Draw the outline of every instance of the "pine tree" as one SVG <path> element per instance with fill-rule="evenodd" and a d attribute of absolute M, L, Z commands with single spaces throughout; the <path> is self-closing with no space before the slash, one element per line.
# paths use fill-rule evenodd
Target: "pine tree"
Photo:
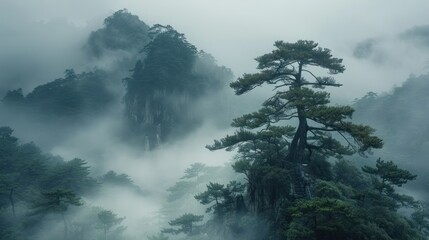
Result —
<path fill-rule="evenodd" d="M 318 47 L 318 44 L 312 41 L 300 40 L 295 43 L 275 42 L 276 49 L 269 53 L 256 58 L 260 72 L 252 74 L 245 74 L 236 81 L 230 84 L 237 95 L 244 94 L 259 86 L 268 85 L 277 91 L 263 103 L 261 109 L 233 120 L 232 126 L 238 128 L 234 135 L 226 137 L 220 140 L 215 140 L 214 144 L 206 147 L 212 150 L 225 148 L 230 151 L 234 146 L 240 145 L 239 151 L 242 155 L 240 167 L 248 167 L 239 171 L 246 171 L 248 175 L 254 175 L 259 171 L 263 178 L 269 173 L 276 178 L 276 182 L 285 182 L 280 177 L 288 174 L 293 186 L 294 195 L 311 197 L 311 190 L 308 186 L 309 179 L 305 178 L 305 170 L 302 164 L 309 164 L 318 158 L 339 157 L 356 153 L 364 155 L 373 148 L 381 148 L 383 144 L 381 139 L 373 135 L 374 131 L 371 127 L 352 123 L 351 118 L 354 110 L 349 106 L 330 105 L 329 93 L 317 89 L 342 86 L 331 76 L 320 77 L 315 74 L 318 68 L 325 69 L 332 75 L 344 72 L 345 68 L 341 59 L 333 57 L 329 49 Z M 275 199 L 284 196 L 285 189 L 274 189 L 271 194 Z M 283 168 L 289 171 L 277 175 Z M 254 185 L 249 178 L 249 186 Z M 279 195 L 280 191 L 284 193 Z"/>
<path fill-rule="evenodd" d="M 56 189 L 48 192 L 44 192 L 38 202 L 34 204 L 33 208 L 34 210 L 31 215 L 44 214 L 60 214 L 62 218 L 64 225 L 64 240 L 68 239 L 68 225 L 66 220 L 65 215 L 70 206 L 78 206 L 82 205 L 81 200 L 73 191 L 69 190 L 60 189 Z"/>
<path fill-rule="evenodd" d="M 188 213 L 186 213 L 181 216 L 175 219 L 170 221 L 169 224 L 171 226 L 176 226 L 180 227 L 178 229 L 170 228 L 166 228 L 162 230 L 162 233 L 177 234 L 183 233 L 189 236 L 196 235 L 199 231 L 200 226 L 195 226 L 196 221 L 197 222 L 201 222 L 202 221 L 204 216 L 200 215 L 196 215 Z"/>
<path fill-rule="evenodd" d="M 121 218 L 117 216 L 118 215 L 114 213 L 111 211 L 107 210 L 103 210 L 98 213 L 98 218 L 100 227 L 103 231 L 104 240 L 107 240 L 107 234 L 110 229 L 115 226 L 119 225 L 125 218 Z"/>
<path fill-rule="evenodd" d="M 329 49 L 319 47 L 316 42 L 300 40 L 295 43 L 285 43 L 277 40 L 274 45 L 277 49 L 256 59 L 260 73 L 246 74 L 230 85 L 235 91 L 238 96 L 264 84 L 271 85 L 277 92 L 263 103 L 263 107 L 258 111 L 233 120 L 232 126 L 240 128 L 239 133 L 246 129 L 261 129 L 270 130 L 270 127 L 286 120 L 297 119 L 298 123 L 288 147 L 288 153 L 285 161 L 304 163 L 311 157 L 312 152 L 317 151 L 334 156 L 358 152 L 363 154 L 369 149 L 382 147 L 382 140 L 373 135 L 374 130 L 368 126 L 353 124 L 350 120 L 354 110 L 348 106 L 329 106 L 329 93 L 322 91 L 314 91 L 315 88 L 324 88 L 330 86 L 337 87 L 342 86 L 331 77 L 318 77 L 313 72 L 314 67 L 327 69 L 330 74 L 342 73 L 345 69 L 342 63 L 342 59 L 332 57 Z M 231 145 L 228 141 L 232 137 L 226 137 L 220 141 L 216 141 L 214 145 L 210 146 L 211 149 L 225 148 Z M 346 145 L 339 141 L 329 133 L 335 132 L 344 137 Z M 236 142 L 247 140 L 238 138 Z"/>

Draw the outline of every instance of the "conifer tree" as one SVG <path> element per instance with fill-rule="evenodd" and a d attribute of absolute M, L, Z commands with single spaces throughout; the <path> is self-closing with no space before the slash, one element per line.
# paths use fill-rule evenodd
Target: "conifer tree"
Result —
<path fill-rule="evenodd" d="M 125 218 L 121 218 L 117 216 L 118 215 L 114 213 L 111 211 L 107 210 L 103 210 L 98 213 L 98 218 L 100 227 L 103 231 L 104 240 L 107 240 L 107 234 L 110 229 L 115 226 L 119 225 Z"/>
<path fill-rule="evenodd" d="M 207 147 L 211 150 L 224 149 L 230 150 L 238 144 L 241 159 L 234 165 L 237 171 L 245 173 L 249 183 L 249 191 L 253 199 L 264 202 L 259 208 L 266 205 L 271 208 L 278 204 L 278 200 L 288 196 L 288 187 L 291 183 L 293 195 L 300 197 L 312 197 L 309 180 L 305 175 L 304 165 L 321 158 L 335 157 L 340 158 L 344 155 L 350 155 L 356 152 L 363 155 L 374 148 L 381 148 L 383 144 L 381 139 L 373 135 L 374 129 L 365 125 L 354 124 L 351 119 L 354 110 L 349 106 L 330 105 L 329 93 L 318 89 L 341 86 L 331 75 L 342 73 L 345 69 L 341 59 L 333 57 L 329 49 L 319 47 L 316 42 L 304 40 L 300 40 L 295 43 L 286 43 L 282 41 L 276 41 L 274 45 L 276 49 L 257 58 L 259 73 L 245 74 L 230 85 L 238 96 L 260 86 L 267 85 L 273 88 L 276 92 L 263 103 L 261 109 L 233 120 L 232 126 L 238 128 L 235 133 L 215 142 Z M 321 69 L 326 69 L 330 75 L 321 77 L 315 74 Z"/>
<path fill-rule="evenodd" d="M 330 106 L 329 93 L 315 90 L 327 87 L 341 87 L 332 76 L 322 77 L 316 75 L 317 68 L 326 69 L 331 75 L 344 72 L 345 68 L 341 59 L 333 57 L 329 49 L 318 47 L 318 44 L 312 41 L 300 40 L 295 43 L 286 43 L 282 41 L 276 41 L 274 45 L 276 49 L 269 53 L 256 58 L 260 72 L 252 74 L 245 74 L 236 81 L 230 84 L 237 96 L 246 93 L 257 87 L 264 85 L 272 86 L 276 93 L 265 101 L 259 111 L 234 119 L 232 125 L 240 129 L 232 136 L 228 136 L 210 146 L 212 150 L 229 147 L 235 144 L 251 140 L 255 137 L 245 132 L 251 130 L 270 133 L 280 131 L 272 126 L 285 126 L 284 120 L 297 120 L 298 127 L 286 125 L 294 128 L 294 133 L 289 136 L 287 155 L 283 161 L 288 162 L 303 163 L 308 161 L 314 152 L 319 152 L 329 156 L 337 156 L 357 152 L 363 154 L 372 148 L 382 148 L 382 140 L 373 135 L 374 130 L 368 126 L 355 124 L 350 121 L 354 110 L 349 106 Z M 336 133 L 343 138 L 345 142 L 341 142 L 330 133 Z"/>
<path fill-rule="evenodd" d="M 169 225 L 175 227 L 179 227 L 178 229 L 172 228 L 166 228 L 162 230 L 162 233 L 174 234 L 176 235 L 182 233 L 187 234 L 185 235 L 191 236 L 197 234 L 200 227 L 201 226 L 196 226 L 195 223 L 200 222 L 203 220 L 204 216 L 200 215 L 196 215 L 188 213 L 186 213 L 181 216 L 169 222 Z"/>
<path fill-rule="evenodd" d="M 62 218 L 64 225 L 64 239 L 68 239 L 68 226 L 67 222 L 65 218 L 65 214 L 70 206 L 78 206 L 82 205 L 81 199 L 71 190 L 57 189 L 51 191 L 42 193 L 42 197 L 33 207 L 34 210 L 31 215 L 44 214 L 60 214 Z"/>
<path fill-rule="evenodd" d="M 413 180 L 418 176 L 413 174 L 406 170 L 401 169 L 395 164 L 391 161 L 384 161 L 379 158 L 376 162 L 376 168 L 365 166 L 361 169 L 365 172 L 377 176 L 381 181 L 376 184 L 377 188 L 380 193 L 387 192 L 387 193 L 394 192 L 394 186 L 400 187 L 404 184 L 411 180 Z"/>

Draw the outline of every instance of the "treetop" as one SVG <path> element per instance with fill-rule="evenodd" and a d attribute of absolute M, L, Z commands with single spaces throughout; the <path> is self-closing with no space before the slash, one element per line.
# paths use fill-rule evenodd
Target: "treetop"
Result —
<path fill-rule="evenodd" d="M 335 86 L 339 86 L 332 77 L 316 77 L 306 66 L 315 66 L 327 69 L 330 74 L 344 73 L 345 67 L 342 63 L 342 59 L 333 57 L 329 49 L 318 47 L 318 43 L 308 40 L 300 40 L 294 43 L 286 43 L 282 41 L 276 41 L 274 45 L 276 49 L 255 59 L 258 63 L 257 67 L 261 72 L 253 74 L 245 74 L 236 81 L 229 84 L 235 91 L 237 95 L 243 94 L 264 83 L 277 85 L 275 88 L 285 86 L 300 86 L 309 85 L 313 87 Z M 306 80 L 301 73 L 306 73 L 312 77 L 312 81 Z"/>

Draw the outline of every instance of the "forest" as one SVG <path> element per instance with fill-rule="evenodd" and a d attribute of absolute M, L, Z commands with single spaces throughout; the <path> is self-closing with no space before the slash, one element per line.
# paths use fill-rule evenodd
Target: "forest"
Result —
<path fill-rule="evenodd" d="M 275 40 L 262 43 L 269 47 L 254 55 L 253 69 L 236 76 L 237 70 L 224 66 L 214 56 L 190 42 L 196 38 L 191 32 L 186 34 L 167 24 L 148 24 L 128 9 L 115 11 L 83 36 L 76 51 L 78 61 L 56 71 L 62 72 L 36 81 L 37 74 L 26 76 L 29 80 L 10 83 L 6 73 L 16 70 L 0 67 L 0 134 L 0 239 L 13 240 L 248 240 L 421 240 L 429 238 L 429 183 L 427 158 L 429 142 L 428 109 L 429 72 L 407 72 L 408 78 L 386 91 L 370 90 L 362 94 L 354 94 L 346 81 L 348 69 L 365 61 L 381 70 L 391 63 L 387 46 L 391 44 L 415 46 L 423 52 L 429 49 L 429 25 L 410 26 L 406 31 L 398 30 L 394 38 L 370 38 L 356 43 L 350 50 L 353 61 L 347 61 L 322 39 Z M 348 102 L 338 96 L 358 96 Z M 369 73 L 359 72 L 359 78 L 365 79 Z"/>

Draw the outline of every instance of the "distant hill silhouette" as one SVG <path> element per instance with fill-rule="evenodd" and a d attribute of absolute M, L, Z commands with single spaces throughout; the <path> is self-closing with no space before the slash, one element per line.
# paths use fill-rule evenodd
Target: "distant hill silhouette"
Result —
<path fill-rule="evenodd" d="M 400 86 L 393 89 L 393 92 L 379 96 L 372 92 L 355 102 L 354 107 L 356 110 L 354 117 L 358 121 L 369 124 L 377 130 L 377 134 L 384 139 L 385 147 L 381 151 L 382 158 L 389 158 L 419 175 L 413 186 L 421 190 L 428 187 L 429 175 L 427 177 L 429 148 L 429 74 L 418 76 L 412 76 Z"/>

